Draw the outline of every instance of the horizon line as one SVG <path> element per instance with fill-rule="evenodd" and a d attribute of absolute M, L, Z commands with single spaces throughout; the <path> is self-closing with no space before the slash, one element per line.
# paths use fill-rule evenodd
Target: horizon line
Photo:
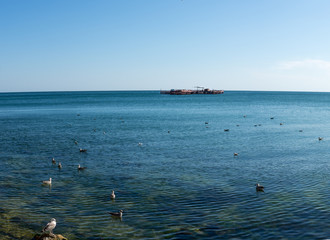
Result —
<path fill-rule="evenodd" d="M 35 91 L 0 91 L 0 94 L 17 93 L 55 93 L 84 92 L 153 92 L 162 91 L 162 89 L 156 90 L 152 90 L 148 89 L 150 90 L 55 90 L 51 91 L 47 90 Z M 330 93 L 330 91 L 324 91 L 304 90 L 235 90 L 231 89 L 227 90 L 221 89 L 225 92 L 273 92 L 288 92 L 307 93 Z M 183 88 L 174 88 L 177 89 L 185 89 Z"/>

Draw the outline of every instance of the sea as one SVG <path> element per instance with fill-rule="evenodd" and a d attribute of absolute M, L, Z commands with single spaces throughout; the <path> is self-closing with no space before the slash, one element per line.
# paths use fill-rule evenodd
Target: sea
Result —
<path fill-rule="evenodd" d="M 193 95 L 175 96 L 162 94 L 158 91 L 101 91 L 97 92 L 58 92 L 0 93 L 0 240 L 31 239 L 54 217 L 57 223 L 53 232 L 71 240 L 142 239 L 330 239 L 330 93 L 230 91 L 217 95 Z M 123 210 L 122 218 L 114 217 L 108 213 Z M 52 178 L 51 186 L 43 185 L 42 181 Z M 256 191 L 257 182 L 264 187 L 264 191 Z M 113 201 L 110 197 L 112 190 L 117 194 Z M 87 169 L 78 171 L 78 164 Z M 60 161 L 63 166 L 60 170 L 57 165 Z"/>

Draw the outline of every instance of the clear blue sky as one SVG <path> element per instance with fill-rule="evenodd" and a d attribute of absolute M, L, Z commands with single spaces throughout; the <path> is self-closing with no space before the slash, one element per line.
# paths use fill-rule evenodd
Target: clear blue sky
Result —
<path fill-rule="evenodd" d="M 192 88 L 197 85 L 215 89 L 236 90 L 263 90 L 330 91 L 330 1 L 326 0 L 179 0 L 58 0 L 54 1 L 36 0 L 0 0 L 0 92 L 21 91 L 130 90 L 153 90 L 177 88 Z"/>

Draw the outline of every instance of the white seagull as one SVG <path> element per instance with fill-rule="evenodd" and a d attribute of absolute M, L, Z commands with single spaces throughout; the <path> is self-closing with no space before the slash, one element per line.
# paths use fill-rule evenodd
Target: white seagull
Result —
<path fill-rule="evenodd" d="M 114 192 L 113 189 L 110 197 L 111 199 L 115 199 L 115 197 L 116 197 Z"/>
<path fill-rule="evenodd" d="M 51 185 L 52 183 L 52 178 L 49 178 L 49 180 L 42 181 L 43 184 L 47 185 Z"/>
<path fill-rule="evenodd" d="M 56 226 L 56 219 L 54 218 L 52 218 L 48 224 L 43 228 L 42 232 L 51 232 L 49 233 L 53 235 L 52 230 L 53 232 L 53 230 Z"/>

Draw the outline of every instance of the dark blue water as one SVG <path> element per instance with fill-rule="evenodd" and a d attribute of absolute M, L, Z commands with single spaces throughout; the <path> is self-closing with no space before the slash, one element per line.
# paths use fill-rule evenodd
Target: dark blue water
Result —
<path fill-rule="evenodd" d="M 53 233 L 61 234 L 70 239 L 292 239 L 325 239 L 330 237 L 330 93 L 256 92 L 226 92 L 222 95 L 202 95 L 180 96 L 161 95 L 157 92 L 55 92 L 51 93 L 0 93 L 0 239 L 31 239 L 52 218 L 56 218 L 58 224 Z M 111 217 L 107 212 L 125 210 L 122 220 Z M 41 186 L 41 181 L 51 178 L 53 182 L 51 187 Z M 256 192 L 255 183 L 265 185 L 265 192 Z M 64 167 L 60 170 L 51 161 L 52 157 Z M 117 198 L 112 202 L 110 195 L 113 189 Z M 78 164 L 88 168 L 83 171 L 77 171 Z M 88 153 L 80 153 L 79 148 L 86 148 Z M 240 154 L 234 157 L 235 152 Z"/>

